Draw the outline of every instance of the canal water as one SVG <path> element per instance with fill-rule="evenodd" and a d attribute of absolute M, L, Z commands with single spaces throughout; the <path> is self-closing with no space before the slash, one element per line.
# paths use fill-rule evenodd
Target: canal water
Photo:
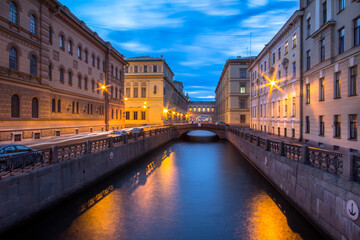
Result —
<path fill-rule="evenodd" d="M 74 240 L 149 239 L 207 239 L 322 239 L 321 235 L 243 158 L 235 147 L 225 141 L 213 139 L 210 133 L 195 131 L 185 138 L 166 145 L 144 157 L 131 166 L 55 208 L 2 237 L 0 239 L 57 239 Z"/>

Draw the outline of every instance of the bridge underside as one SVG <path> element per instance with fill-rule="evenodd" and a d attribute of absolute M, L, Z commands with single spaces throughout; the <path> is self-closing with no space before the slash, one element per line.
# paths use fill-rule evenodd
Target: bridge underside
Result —
<path fill-rule="evenodd" d="M 213 133 L 217 135 L 220 139 L 224 139 L 226 138 L 225 129 L 227 127 L 223 126 L 219 126 L 211 124 L 188 124 L 186 125 L 176 126 L 177 133 L 179 138 L 185 134 L 187 134 L 187 133 L 195 130 L 199 130 L 208 131 Z"/>

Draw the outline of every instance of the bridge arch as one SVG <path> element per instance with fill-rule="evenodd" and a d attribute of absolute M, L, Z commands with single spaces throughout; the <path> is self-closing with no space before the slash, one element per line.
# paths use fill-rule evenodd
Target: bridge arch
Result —
<path fill-rule="evenodd" d="M 226 137 L 226 126 L 210 124 L 204 124 L 201 123 L 197 124 L 191 124 L 181 125 L 175 126 L 176 131 L 177 129 L 178 137 L 180 137 L 189 132 L 196 130 L 203 130 L 211 132 L 215 134 L 221 139 L 225 139 Z"/>

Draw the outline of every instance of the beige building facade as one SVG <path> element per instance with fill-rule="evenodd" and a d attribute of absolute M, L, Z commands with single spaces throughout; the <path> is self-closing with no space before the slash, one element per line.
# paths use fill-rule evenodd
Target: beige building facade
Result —
<path fill-rule="evenodd" d="M 159 125 L 175 123 L 186 122 L 187 118 L 187 106 L 188 98 L 184 95 L 182 82 L 173 80 L 174 74 L 166 62 L 163 57 L 156 58 L 145 56 L 141 57 L 127 58 L 129 65 L 126 69 L 125 78 L 125 103 L 126 107 L 124 116 L 125 118 L 126 126 L 139 126 L 143 124 L 155 125 Z"/>
<path fill-rule="evenodd" d="M 231 59 L 227 60 L 223 69 L 222 73 L 215 91 L 216 97 L 215 96 L 216 108 L 215 106 L 216 115 L 215 119 L 218 121 L 223 121 L 232 125 L 237 125 L 248 126 L 250 122 L 250 75 L 248 71 L 248 68 L 251 64 L 254 58 L 250 57 L 246 58 L 237 57 L 236 59 Z"/>
<path fill-rule="evenodd" d="M 205 121 L 203 120 L 215 121 L 216 118 L 215 107 L 216 106 L 215 101 L 191 101 L 189 102 L 188 103 L 188 110 L 187 114 L 189 118 L 189 121 Z"/>
<path fill-rule="evenodd" d="M 360 151 L 359 132 L 358 126 L 360 114 L 360 84 L 359 80 L 360 64 L 360 1 L 344 0 L 329 1 L 317 0 L 308 1 L 300 0 L 300 8 L 304 10 L 303 25 L 303 63 L 303 78 L 304 86 L 303 90 L 304 100 L 303 118 L 304 128 L 304 141 L 318 146 L 336 150 Z"/>
<path fill-rule="evenodd" d="M 251 120 L 250 127 L 254 129 L 282 136 L 299 139 L 301 131 L 300 126 L 300 108 L 301 102 L 300 91 L 301 87 L 300 82 L 300 55 L 301 23 L 302 11 L 296 11 L 260 53 L 248 69 L 251 74 Z"/>
<path fill-rule="evenodd" d="M 126 63 L 124 56 L 87 27 L 85 23 L 72 14 L 68 9 L 57 1 L 50 0 L 46 1 L 16 0 L 12 1 L 1 1 L 0 6 L 0 50 L 2 56 L 0 60 L 0 119 L 0 141 L 20 141 L 24 139 L 38 138 L 68 134 L 73 134 L 121 128 L 125 125 L 122 113 L 124 109 L 123 95 L 124 87 L 124 67 Z M 108 94 L 99 87 L 107 86 Z"/>

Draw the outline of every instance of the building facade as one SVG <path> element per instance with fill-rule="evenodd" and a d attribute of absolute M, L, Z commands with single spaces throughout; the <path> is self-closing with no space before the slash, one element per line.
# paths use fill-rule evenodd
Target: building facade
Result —
<path fill-rule="evenodd" d="M 216 120 L 215 109 L 215 101 L 192 101 L 188 102 L 188 110 L 187 114 L 189 118 L 189 121 L 214 121 Z"/>
<path fill-rule="evenodd" d="M 303 107 L 304 141 L 318 146 L 336 150 L 343 150 L 360 151 L 359 132 L 358 124 L 360 115 L 360 85 L 359 81 L 360 63 L 360 1 L 342 0 L 331 1 L 317 0 L 308 1 L 300 0 L 300 8 L 304 10 L 303 25 L 303 38 L 302 65 L 304 86 L 303 91 L 304 98 Z"/>
<path fill-rule="evenodd" d="M 112 47 L 110 43 L 104 41 L 66 8 L 57 1 L 53 0 L 43 1 L 16 0 L 12 1 L 1 1 L 0 16 L 0 50 L 2 56 L 0 60 L 0 119 L 0 141 L 18 141 L 24 139 L 38 138 L 58 135 L 97 131 L 121 128 L 124 124 L 122 113 L 124 109 L 124 103 L 122 99 L 124 88 L 124 67 L 126 63 L 123 56 Z M 104 91 L 100 86 L 107 86 L 108 91 Z"/>
<path fill-rule="evenodd" d="M 248 68 L 251 64 L 254 58 L 253 57 L 245 58 L 238 57 L 235 59 L 231 59 L 227 60 L 215 91 L 216 97 L 215 96 L 216 108 L 215 107 L 216 115 L 216 120 L 225 122 L 232 125 L 237 125 L 248 126 L 250 122 L 250 108 L 249 110 L 250 102 L 250 75 L 248 71 Z"/>
<path fill-rule="evenodd" d="M 181 82 L 173 80 L 174 74 L 166 62 L 163 57 L 157 58 L 145 56 L 141 57 L 128 58 L 126 59 L 129 64 L 125 71 L 125 95 L 126 99 L 125 104 L 125 118 L 126 126 L 139 126 L 143 124 L 156 125 L 185 122 L 186 121 L 187 105 L 188 100 L 183 91 L 183 86 Z"/>
<path fill-rule="evenodd" d="M 256 58 L 249 68 L 251 75 L 251 128 L 281 136 L 290 137 L 299 139 L 301 134 L 300 123 L 300 108 L 301 102 L 300 94 L 301 90 L 300 79 L 300 55 L 301 23 L 302 11 L 296 11 L 260 53 Z"/>

